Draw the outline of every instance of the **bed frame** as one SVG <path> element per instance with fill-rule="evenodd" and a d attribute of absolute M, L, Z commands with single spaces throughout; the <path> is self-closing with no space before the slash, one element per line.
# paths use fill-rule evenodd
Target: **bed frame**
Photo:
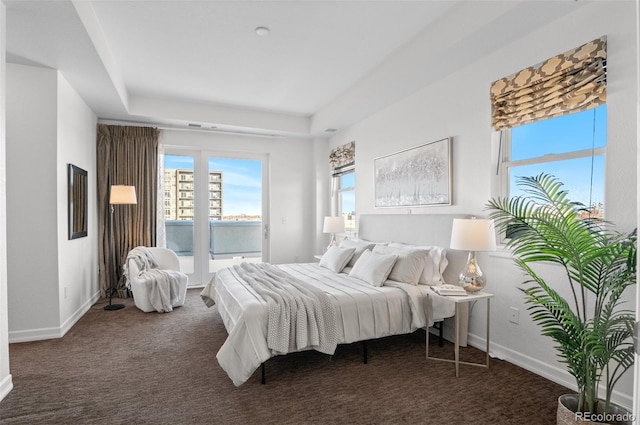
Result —
<path fill-rule="evenodd" d="M 421 245 L 449 247 L 453 218 L 468 218 L 468 215 L 452 214 L 363 214 L 359 216 L 357 237 L 375 242 L 397 242 L 415 245 Z M 447 258 L 449 263 L 443 275 L 446 283 L 456 282 L 458 274 L 465 264 L 467 259 L 467 252 L 447 250 Z M 460 310 L 460 318 L 461 346 L 466 346 L 466 338 L 468 326 L 468 315 L 467 304 L 464 304 Z M 444 320 L 434 323 L 434 328 L 439 332 L 439 345 L 442 346 L 445 335 L 445 327 Z M 367 341 L 362 341 L 363 351 L 363 363 L 368 364 L 368 352 Z M 266 385 L 266 361 L 261 366 L 261 383 Z M 447 335 L 447 339 L 452 339 L 452 336 Z"/>

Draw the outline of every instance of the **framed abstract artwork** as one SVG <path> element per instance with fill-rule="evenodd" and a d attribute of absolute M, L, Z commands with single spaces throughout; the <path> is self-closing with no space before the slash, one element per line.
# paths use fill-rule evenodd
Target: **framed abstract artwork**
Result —
<path fill-rule="evenodd" d="M 419 206 L 452 205 L 452 170 L 451 137 L 439 140 L 414 147 L 374 159 L 375 207 L 396 207 Z"/>

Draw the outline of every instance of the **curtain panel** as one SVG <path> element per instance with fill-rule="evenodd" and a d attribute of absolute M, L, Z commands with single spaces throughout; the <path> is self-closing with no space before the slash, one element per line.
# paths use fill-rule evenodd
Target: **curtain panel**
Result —
<path fill-rule="evenodd" d="M 553 57 L 540 64 L 525 69 L 496 81 L 491 85 L 490 94 L 492 106 L 492 125 L 497 131 L 531 122 L 589 109 L 606 103 L 606 50 L 607 40 L 604 36 L 579 47 Z"/>
<path fill-rule="evenodd" d="M 155 246 L 156 238 L 157 158 L 159 130 L 149 127 L 116 126 L 98 124 L 97 129 L 97 170 L 98 198 L 99 266 L 100 286 L 101 296 L 107 296 L 111 282 L 116 291 L 113 296 L 129 297 L 122 274 L 122 267 L 129 251 L 136 246 Z M 109 202 L 110 189 L 112 185 L 120 185 L 135 186 L 137 198 L 137 205 L 113 205 L 113 252 L 110 246 L 110 232 L 111 206 Z"/>
<path fill-rule="evenodd" d="M 355 163 L 355 141 L 351 142 L 335 148 L 330 152 L 329 159 L 332 169 L 332 173 L 333 177 L 338 176 L 345 172 L 353 170 Z"/>

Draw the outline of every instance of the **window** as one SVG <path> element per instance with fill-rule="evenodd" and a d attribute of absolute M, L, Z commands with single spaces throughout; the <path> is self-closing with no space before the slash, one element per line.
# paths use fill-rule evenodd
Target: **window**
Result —
<path fill-rule="evenodd" d="M 355 141 L 350 142 L 332 149 L 329 156 L 329 160 L 332 171 L 331 212 L 333 216 L 342 216 L 345 221 L 345 233 L 350 237 L 355 236 Z"/>
<path fill-rule="evenodd" d="M 605 209 L 604 188 L 605 173 L 606 121 L 606 104 L 592 109 L 526 124 L 502 131 L 501 191 L 503 196 L 516 196 L 522 194 L 516 183 L 518 176 L 533 176 L 543 173 L 552 174 L 564 184 L 564 189 L 568 191 L 571 200 L 580 202 L 589 207 L 592 216 L 603 218 Z"/>
<path fill-rule="evenodd" d="M 345 231 L 347 235 L 352 236 L 355 234 L 355 171 L 353 169 L 334 177 L 335 190 L 334 195 L 335 203 L 334 201 L 335 209 L 334 214 L 342 216 L 345 221 Z"/>

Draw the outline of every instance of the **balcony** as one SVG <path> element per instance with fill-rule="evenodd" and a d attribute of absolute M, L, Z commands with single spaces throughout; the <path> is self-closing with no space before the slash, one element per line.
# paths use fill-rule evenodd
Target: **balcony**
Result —
<path fill-rule="evenodd" d="M 260 254 L 262 245 L 261 221 L 234 221 L 213 220 L 209 222 L 209 253 L 210 259 L 227 259 L 236 256 L 255 256 Z M 193 220 L 166 220 L 165 225 L 167 247 L 175 251 L 178 256 L 193 256 Z"/>

